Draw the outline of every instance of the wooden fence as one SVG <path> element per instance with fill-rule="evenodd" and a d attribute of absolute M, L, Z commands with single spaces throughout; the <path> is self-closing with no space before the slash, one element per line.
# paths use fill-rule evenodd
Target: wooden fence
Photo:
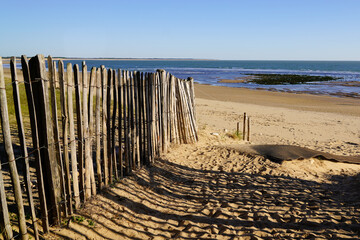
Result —
<path fill-rule="evenodd" d="M 27 60 L 26 56 L 21 57 L 23 81 L 18 80 L 15 57 L 10 60 L 11 81 L 5 83 L 2 61 L 0 57 L 0 90 L 1 122 L 5 155 L 0 163 L 0 234 L 6 239 L 19 238 L 28 240 L 29 233 L 39 240 L 39 232 L 48 233 L 50 226 L 59 225 L 62 219 L 70 216 L 99 191 L 144 165 L 152 164 L 162 152 L 167 152 L 171 144 L 192 143 L 198 140 L 195 115 L 193 79 L 184 80 L 177 78 L 163 70 L 158 70 L 154 73 L 107 69 L 103 66 L 92 68 L 89 73 L 84 61 L 80 72 L 79 66 L 68 63 L 65 67 L 62 59 L 56 64 L 49 55 L 47 63 L 41 54 Z M 8 109 L 6 86 L 12 84 L 18 139 L 21 150 L 18 154 L 14 151 Z M 24 127 L 19 87 L 22 83 L 25 87 L 28 115 L 24 119 L 30 119 L 30 130 Z M 10 191 L 15 200 L 18 232 L 14 232 L 11 226 L 14 221 L 10 216 L 7 200 Z M 3 177 L 10 175 L 12 185 L 7 188 Z M 17 169 L 19 165 L 24 169 L 21 175 Z M 34 175 L 31 170 L 32 162 L 35 166 Z M 25 204 L 30 213 L 25 213 Z M 21 186 L 24 181 L 25 191 Z"/>

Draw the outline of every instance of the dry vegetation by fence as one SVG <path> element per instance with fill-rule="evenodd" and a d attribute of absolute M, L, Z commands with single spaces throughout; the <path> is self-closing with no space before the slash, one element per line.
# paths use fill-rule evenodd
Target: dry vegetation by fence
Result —
<path fill-rule="evenodd" d="M 0 236 L 6 239 L 17 238 L 28 239 L 29 233 L 39 240 L 39 232 L 48 233 L 50 225 L 59 225 L 63 219 L 70 216 L 100 190 L 109 186 L 142 166 L 151 164 L 161 152 L 166 152 L 171 144 L 191 143 L 198 140 L 195 117 L 193 79 L 179 79 L 161 69 L 153 73 L 108 69 L 103 66 L 88 71 L 87 66 L 83 63 L 81 72 L 78 65 L 67 64 L 66 68 L 61 60 L 56 64 L 49 55 L 46 63 L 43 55 L 38 55 L 29 60 L 23 55 L 21 59 L 23 81 L 18 77 L 15 57 L 10 60 L 11 80 L 6 82 L 0 57 L 0 100 L 4 153 L 0 163 Z M 8 92 L 8 87 L 12 87 L 18 139 L 14 141 L 13 130 L 10 126 L 13 121 L 8 111 Z M 27 103 L 26 109 L 21 101 L 23 92 L 18 87 L 25 88 Z M 29 129 L 24 124 L 26 119 L 30 119 Z M 13 208 L 9 207 L 9 201 L 13 201 Z M 20 150 L 14 152 L 14 147 Z"/>

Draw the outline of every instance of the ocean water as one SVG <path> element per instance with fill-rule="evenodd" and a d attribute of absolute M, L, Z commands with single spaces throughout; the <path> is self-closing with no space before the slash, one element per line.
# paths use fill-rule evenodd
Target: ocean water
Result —
<path fill-rule="evenodd" d="M 345 86 L 341 82 L 360 81 L 360 61 L 249 61 L 241 60 L 237 61 L 233 60 L 102 60 L 98 60 L 87 60 L 88 69 L 105 65 L 107 68 L 153 72 L 157 69 L 164 69 L 177 77 L 182 78 L 192 77 L 196 83 L 233 87 L 241 87 L 255 89 L 266 89 L 274 91 L 305 92 L 315 94 L 325 94 L 339 96 L 345 95 L 350 96 L 360 97 L 360 86 Z M 324 76 L 331 76 L 341 78 L 337 81 L 323 82 L 319 82 L 291 85 L 264 85 L 252 83 L 220 83 L 219 79 L 234 79 L 255 73 L 294 74 Z M 65 63 L 70 62 L 81 66 L 82 60 L 66 60 Z"/>

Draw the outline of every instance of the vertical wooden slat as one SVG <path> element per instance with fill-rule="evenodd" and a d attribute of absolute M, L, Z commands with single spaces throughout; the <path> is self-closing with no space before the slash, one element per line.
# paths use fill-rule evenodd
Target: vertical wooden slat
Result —
<path fill-rule="evenodd" d="M 112 183 L 113 181 L 113 167 L 112 150 L 111 131 L 111 124 L 112 120 L 111 116 L 111 112 L 112 88 L 112 84 L 113 80 L 112 79 L 113 73 L 112 69 L 109 69 L 108 72 L 107 92 L 107 99 L 106 103 L 107 119 L 106 123 L 107 127 L 107 133 L 106 131 L 107 140 L 107 153 L 108 163 L 109 171 L 108 169 L 109 182 Z"/>
<path fill-rule="evenodd" d="M 96 133 L 96 163 L 97 173 L 98 185 L 99 189 L 102 189 L 103 185 L 102 175 L 101 166 L 101 115 L 101 103 L 100 105 L 101 97 L 101 70 L 97 68 L 96 77 L 96 112 L 95 119 L 96 125 L 95 129 Z"/>
<path fill-rule="evenodd" d="M 94 99 L 94 95 L 97 82 L 96 73 L 96 69 L 94 66 L 91 70 L 89 85 L 88 109 L 89 121 L 89 136 L 90 154 L 90 171 L 91 187 L 92 195 L 96 195 L 96 182 L 94 172 L 94 167 L 92 158 L 93 154 L 93 148 L 94 124 L 94 109 L 93 105 Z"/>
<path fill-rule="evenodd" d="M 146 113 L 146 100 L 145 95 L 146 89 L 145 80 L 147 76 L 147 73 L 143 73 L 141 79 L 141 92 L 140 90 L 141 98 L 141 106 L 142 124 L 142 163 L 145 164 L 146 164 L 147 160 L 146 159 L 146 151 L 147 147 L 146 143 L 147 139 L 146 138 L 147 134 L 146 127 L 147 118 Z"/>
<path fill-rule="evenodd" d="M 190 91 L 191 97 L 192 107 L 194 115 L 195 125 L 196 123 L 196 112 L 195 97 L 194 83 L 194 79 L 190 77 L 191 78 L 188 78 L 190 85 Z M 197 125 L 195 127 L 196 129 L 196 133 L 197 131 Z"/>
<path fill-rule="evenodd" d="M 86 198 L 85 195 L 84 174 L 83 170 L 84 168 L 84 138 L 83 123 L 83 119 L 81 101 L 81 89 L 82 87 L 79 72 L 79 67 L 76 63 L 73 67 L 74 73 L 75 96 L 76 104 L 77 127 L 78 147 L 77 151 L 78 153 L 77 157 L 79 173 L 79 192 L 81 197 L 85 202 Z"/>
<path fill-rule="evenodd" d="M 67 201 L 67 197 L 65 184 L 65 180 L 64 176 L 65 176 L 63 163 L 61 151 L 61 146 L 59 130 L 58 123 L 57 104 L 56 100 L 55 81 L 54 64 L 51 56 L 48 56 L 48 68 L 49 72 L 50 92 L 51 105 L 52 117 L 52 122 L 55 144 L 55 153 L 58 165 L 58 167 L 60 171 L 61 193 L 62 193 L 62 202 L 63 210 L 65 214 L 65 217 L 68 217 Z"/>
<path fill-rule="evenodd" d="M 127 104 L 127 162 L 127 172 L 128 174 L 131 173 L 132 169 L 132 123 L 131 118 L 132 112 L 131 107 L 132 109 L 131 90 L 131 74 L 128 70 L 126 76 L 127 77 L 126 94 L 127 100 L 126 98 Z"/>
<path fill-rule="evenodd" d="M 44 183 L 49 214 L 49 223 L 58 225 L 60 222 L 59 204 L 61 200 L 60 188 L 61 189 L 59 168 L 57 160 L 56 160 L 53 128 L 52 124 L 50 106 L 48 88 L 48 81 L 46 78 L 44 57 L 42 55 L 38 55 L 29 60 L 30 74 L 34 99 L 37 121 L 40 151 L 43 169 Z"/>
<path fill-rule="evenodd" d="M 75 135 L 74 111 L 73 106 L 73 94 L 74 86 L 72 66 L 70 62 L 67 65 L 67 85 L 68 97 L 67 99 L 69 119 L 69 129 L 70 145 L 71 161 L 71 165 L 73 185 L 75 208 L 75 210 L 79 210 L 80 206 L 79 180 L 77 162 L 76 142 Z"/>
<path fill-rule="evenodd" d="M 32 222 L 34 233 L 35 239 L 39 239 L 37 224 L 37 218 L 35 212 L 35 208 L 33 199 L 33 195 L 31 185 L 29 159 L 26 142 L 25 135 L 23 121 L 21 109 L 20 97 L 18 83 L 16 64 L 16 58 L 12 56 L 10 63 L 12 83 L 13 90 L 13 94 L 15 110 L 16 118 L 17 122 L 19 139 L 21 147 L 21 154 L 23 159 L 25 168 L 24 171 L 24 177 L 27 195 L 31 213 L 32 218 Z"/>
<path fill-rule="evenodd" d="M 116 71 L 114 69 L 112 72 L 112 82 L 113 80 L 112 89 L 112 96 L 113 100 L 112 103 L 113 107 L 112 116 L 112 125 L 111 134 L 112 156 L 113 173 L 115 177 L 116 181 L 117 180 L 119 179 L 117 167 L 117 160 L 116 147 L 115 149 L 116 143 L 115 139 L 116 127 L 116 117 L 118 101 L 118 79 L 116 75 Z"/>
<path fill-rule="evenodd" d="M 130 169 L 130 144 L 129 140 L 130 142 L 129 132 L 130 134 L 129 127 L 129 88 L 128 83 L 129 85 L 128 71 L 124 71 L 123 78 L 123 104 L 124 104 L 123 108 L 124 124 L 124 144 L 125 148 L 124 149 L 124 153 L 126 170 L 126 174 L 130 173 L 129 167 Z"/>
<path fill-rule="evenodd" d="M 1 167 L 1 161 L 0 163 L 0 233 L 1 231 L 4 238 L 5 239 L 12 239 L 13 237 L 13 233 L 10 221 L 7 203 L 6 199 L 6 195 L 4 185 L 3 177 Z M 4 81 L 5 83 L 3 68 L 2 59 L 0 56 L 0 83 L 4 85 L 5 88 Z"/>
<path fill-rule="evenodd" d="M 123 144 L 122 140 L 123 132 L 123 112 L 122 108 L 124 108 L 123 101 L 123 97 L 122 99 L 123 94 L 122 89 L 123 91 L 123 70 L 122 72 L 119 68 L 118 71 L 118 117 L 118 136 L 119 142 L 118 140 L 119 145 L 118 154 L 119 164 L 120 170 L 119 168 L 120 174 L 120 178 L 123 178 L 123 152 L 122 154 L 123 148 Z"/>
<path fill-rule="evenodd" d="M 64 64 L 62 60 L 61 59 L 58 63 L 59 75 L 60 95 L 61 110 L 62 128 L 62 134 L 63 152 L 65 179 L 66 190 L 67 196 L 68 210 L 68 214 L 73 214 L 72 198 L 70 169 L 69 152 L 69 148 L 68 143 L 69 145 L 68 136 L 68 130 L 69 126 L 68 111 L 66 97 L 68 92 L 66 86 L 65 77 Z"/>
<path fill-rule="evenodd" d="M 147 164 L 150 164 L 152 161 L 152 116 L 151 112 L 152 108 L 151 109 L 152 97 L 151 90 L 153 74 L 152 73 L 148 73 L 145 81 L 146 85 L 145 98 L 146 102 L 146 106 L 147 126 Z"/>
<path fill-rule="evenodd" d="M 247 117 L 247 131 L 248 129 L 247 134 L 247 141 L 250 141 L 250 117 Z"/>
<path fill-rule="evenodd" d="M 245 142 L 246 132 L 246 112 L 244 112 L 243 119 L 243 139 Z"/>
<path fill-rule="evenodd" d="M 162 70 L 158 70 L 159 72 L 161 86 L 160 93 L 160 97 L 161 115 L 161 119 L 162 137 L 162 151 L 166 153 L 167 151 L 167 125 L 166 98 L 166 71 L 161 69 Z"/>
<path fill-rule="evenodd" d="M 159 152 L 160 141 L 159 130 L 159 104 L 159 78 L 158 73 L 156 73 L 154 74 L 153 83 L 153 97 L 152 101 L 153 109 L 153 144 L 154 142 L 153 151 L 153 161 L 156 155 L 157 156 Z"/>
<path fill-rule="evenodd" d="M 135 120 L 134 118 L 135 114 L 134 107 L 135 103 L 134 94 L 134 88 L 135 88 L 134 84 L 134 80 L 136 73 L 136 71 L 134 71 L 130 76 L 130 105 L 129 103 L 130 111 L 130 122 L 131 128 L 130 126 L 131 132 L 131 168 L 134 169 L 135 169 L 136 165 L 136 139 Z"/>
<path fill-rule="evenodd" d="M 83 97 L 82 104 L 83 130 L 83 139 L 85 151 L 84 154 L 85 162 L 84 160 L 85 166 L 85 170 L 83 174 L 84 176 L 84 182 L 85 198 L 86 200 L 90 198 L 91 196 L 91 179 L 90 174 L 91 154 L 89 136 L 89 132 L 88 111 L 88 85 L 87 66 L 83 63 L 82 70 L 82 89 Z M 79 166 L 83 166 L 82 164 Z"/>
<path fill-rule="evenodd" d="M 39 141 L 38 134 L 37 119 L 36 115 L 34 99 L 32 89 L 32 84 L 30 78 L 30 74 L 28 62 L 27 58 L 24 54 L 21 58 L 22 69 L 25 86 L 27 100 L 29 112 L 30 122 L 32 135 L 32 139 L 34 151 L 36 170 L 37 183 L 39 195 L 41 214 L 43 231 L 48 234 L 49 230 L 48 211 L 46 200 L 44 181 L 43 177 L 42 164 L 41 158 Z"/>
<path fill-rule="evenodd" d="M 104 183 L 105 187 L 108 186 L 109 180 L 108 158 L 108 154 L 107 133 L 107 117 L 108 119 L 107 110 L 107 73 L 106 68 L 102 66 L 102 72 L 101 76 L 102 82 L 102 136 L 103 134 L 102 140 L 103 146 L 102 144 L 103 150 L 103 155 L 104 175 Z"/>
<path fill-rule="evenodd" d="M 135 156 L 136 166 L 135 164 L 133 165 L 138 167 L 136 168 L 140 168 L 140 155 L 139 132 L 139 107 L 138 88 L 139 82 L 140 72 L 136 72 L 136 73 L 134 76 L 134 88 L 133 86 L 134 92 L 134 121 L 135 127 L 134 125 L 135 133 Z"/>
<path fill-rule="evenodd" d="M 174 96 L 173 96 L 174 78 L 174 76 L 172 75 L 170 75 L 169 84 L 169 111 L 170 115 L 169 119 L 170 123 L 170 141 L 171 143 L 175 143 L 175 136 L 174 115 L 175 113 L 173 107 Z"/>

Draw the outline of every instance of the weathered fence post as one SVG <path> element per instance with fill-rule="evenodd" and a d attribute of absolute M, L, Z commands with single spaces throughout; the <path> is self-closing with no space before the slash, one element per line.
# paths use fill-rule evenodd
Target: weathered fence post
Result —
<path fill-rule="evenodd" d="M 134 169 L 135 169 L 136 165 L 136 131 L 135 124 L 136 126 L 135 120 L 136 122 L 135 115 L 135 102 L 134 95 L 135 81 L 136 71 L 135 71 L 131 73 L 130 78 L 130 101 L 129 108 L 130 106 L 130 111 L 131 139 L 131 168 Z"/>
<path fill-rule="evenodd" d="M 29 112 L 33 144 L 36 167 L 37 184 L 38 186 L 40 204 L 41 210 L 42 225 L 44 233 L 48 233 L 49 231 L 48 211 L 47 206 L 45 192 L 45 188 L 42 167 L 42 163 L 41 158 L 39 141 L 38 134 L 37 118 L 36 115 L 35 106 L 32 88 L 32 84 L 30 78 L 30 73 L 29 69 L 28 60 L 24 54 L 21 58 L 22 69 L 25 86 L 26 93 Z"/>
<path fill-rule="evenodd" d="M 244 112 L 243 123 L 243 139 L 245 142 L 246 128 L 246 112 Z"/>
<path fill-rule="evenodd" d="M 0 105 L 1 121 L 2 131 L 6 157 L 9 166 L 11 179 L 13 187 L 16 205 L 18 213 L 18 217 L 20 233 L 22 235 L 22 239 L 28 239 L 26 224 L 25 219 L 25 212 L 24 210 L 22 194 L 19 177 L 16 164 L 15 159 L 12 143 L 8 110 L 6 93 L 4 76 L 2 72 L 0 79 Z M 1 58 L 0 60 L 1 62 L 0 71 L 3 71 Z"/>
<path fill-rule="evenodd" d="M 135 157 L 134 168 L 137 164 L 137 168 L 140 168 L 140 154 L 139 150 L 140 146 L 139 141 L 139 107 L 138 88 L 139 78 L 140 72 L 134 72 L 133 80 L 134 104 L 134 119 L 135 139 Z M 136 161 L 136 165 L 135 163 Z"/>
<path fill-rule="evenodd" d="M 122 146 L 123 146 L 122 140 L 123 132 L 123 122 L 124 118 L 122 114 L 123 114 L 124 103 L 122 98 L 123 94 L 122 92 L 123 90 L 123 70 L 122 72 L 119 68 L 118 71 L 118 109 L 119 107 L 118 114 L 118 135 L 119 143 L 118 156 L 120 168 L 120 178 L 123 178 L 123 156 L 122 152 L 123 150 Z"/>
<path fill-rule="evenodd" d="M 112 72 L 112 78 L 113 76 L 112 82 L 113 80 L 112 93 L 113 102 L 112 121 L 111 138 L 112 152 L 112 156 L 113 172 L 115 176 L 116 181 L 117 180 L 119 179 L 117 165 L 116 143 L 115 139 L 116 131 L 116 117 L 118 101 L 118 79 L 116 76 L 116 72 L 114 69 Z"/>
<path fill-rule="evenodd" d="M 102 144 L 103 154 L 104 174 L 104 183 L 105 187 L 108 186 L 109 180 L 108 158 L 108 154 L 107 133 L 107 117 L 108 119 L 107 110 L 107 82 L 107 73 L 106 69 L 103 65 L 101 68 L 102 90 Z"/>
<path fill-rule="evenodd" d="M 108 169 L 109 167 L 108 173 L 110 185 L 113 181 L 113 164 L 112 153 L 111 128 L 111 120 L 112 120 L 111 116 L 111 112 L 112 88 L 112 79 L 113 73 L 112 69 L 109 69 L 108 72 L 107 95 L 107 99 L 106 106 L 107 118 L 106 125 L 107 130 L 106 134 L 107 138 L 107 149 Z"/>
<path fill-rule="evenodd" d="M 84 138 L 83 123 L 83 119 L 81 101 L 81 89 L 82 87 L 79 72 L 79 67 L 76 63 L 73 67 L 74 71 L 75 96 L 76 104 L 77 127 L 78 145 L 78 156 L 77 156 L 79 172 L 79 191 L 84 202 L 87 199 L 85 195 L 86 189 L 85 190 L 84 179 L 84 171 L 83 173 L 84 165 Z"/>
<path fill-rule="evenodd" d="M 58 164 L 58 166 L 60 173 L 61 191 L 63 200 L 63 204 L 62 204 L 65 215 L 65 217 L 68 217 L 67 200 L 67 196 L 65 184 L 64 173 L 63 161 L 62 159 L 61 148 L 59 132 L 58 123 L 57 105 L 56 98 L 55 85 L 55 81 L 54 64 L 52 60 L 51 56 L 48 56 L 48 68 L 49 72 L 50 92 L 51 105 L 52 115 L 52 122 L 55 143 L 56 157 Z"/>
<path fill-rule="evenodd" d="M 8 209 L 4 184 L 2 172 L 1 167 L 1 161 L 0 163 L 0 231 L 1 231 L 4 238 L 5 239 L 12 239 L 13 237 L 13 233 L 10 221 Z M 0 56 L 0 83 L 4 85 L 4 92 L 5 90 L 5 82 L 3 70 L 2 59 Z"/>
<path fill-rule="evenodd" d="M 96 69 L 94 66 L 91 70 L 89 85 L 88 109 L 89 117 L 89 133 L 88 138 L 89 136 L 90 154 L 90 162 L 89 168 L 90 166 L 90 171 L 91 187 L 92 195 L 96 195 L 96 183 L 94 171 L 93 160 L 93 145 L 94 125 L 94 110 L 93 106 L 94 98 L 94 88 L 96 88 L 97 80 L 96 73 Z"/>
<path fill-rule="evenodd" d="M 13 94 L 15 110 L 16 118 L 18 127 L 18 131 L 19 139 L 21 147 L 21 152 L 25 167 L 24 172 L 24 177 L 27 194 L 29 204 L 32 218 L 32 222 L 35 238 L 39 239 L 37 224 L 37 218 L 35 213 L 35 209 L 31 184 L 30 173 L 29 158 L 25 136 L 21 107 L 19 90 L 18 83 L 16 64 L 16 58 L 12 57 L 10 62 L 11 74 L 13 90 Z"/>
<path fill-rule="evenodd" d="M 250 139 L 250 117 L 247 117 L 247 129 L 248 127 L 247 136 L 247 141 L 251 140 Z"/>
<path fill-rule="evenodd" d="M 123 101 L 124 107 L 123 105 L 124 125 L 124 147 L 125 145 L 124 153 L 126 169 L 126 174 L 130 174 L 130 133 L 129 108 L 129 82 L 128 71 L 124 71 L 123 86 Z"/>
<path fill-rule="evenodd" d="M 102 175 L 101 162 L 101 118 L 101 106 L 100 102 L 101 94 L 101 71 L 98 67 L 96 74 L 96 111 L 95 120 L 96 124 L 95 128 L 96 134 L 96 163 L 97 173 L 98 185 L 99 189 L 102 189 L 103 185 Z"/>
<path fill-rule="evenodd" d="M 65 79 L 64 64 L 62 60 L 60 60 L 58 65 L 59 73 L 60 96 L 60 97 L 62 121 L 62 133 L 63 153 L 63 157 L 65 165 L 65 178 L 67 198 L 68 207 L 68 214 L 72 215 L 73 211 L 72 207 L 71 185 L 70 166 L 69 157 L 68 134 L 69 123 L 68 116 L 68 111 L 66 97 L 68 92 L 66 86 Z"/>
<path fill-rule="evenodd" d="M 72 67 L 71 63 L 67 63 L 67 85 L 68 97 L 67 99 L 69 119 L 69 132 L 70 144 L 71 162 L 72 176 L 73 184 L 74 198 L 75 206 L 75 210 L 78 210 L 80 207 L 80 199 L 79 184 L 79 180 L 77 162 L 76 142 L 75 135 L 74 113 L 73 104 L 73 93 L 74 87 L 73 74 Z"/>
<path fill-rule="evenodd" d="M 85 172 L 83 173 L 84 177 L 85 200 L 88 200 L 91 196 L 91 181 L 90 172 L 91 156 L 89 133 L 88 111 L 88 91 L 89 93 L 88 84 L 87 67 L 84 63 L 82 66 L 82 90 L 83 96 L 82 101 L 83 133 L 83 142 L 85 150 L 84 153 L 84 162 Z M 82 163 L 80 166 L 83 167 Z"/>
<path fill-rule="evenodd" d="M 40 151 L 43 168 L 44 183 L 50 220 L 52 224 L 59 224 L 60 222 L 59 204 L 61 200 L 60 188 L 61 189 L 58 163 L 56 159 L 54 138 L 49 99 L 48 90 L 48 80 L 46 79 L 45 68 L 45 62 L 42 55 L 38 55 L 30 59 L 29 63 L 30 71 L 36 114 Z"/>

